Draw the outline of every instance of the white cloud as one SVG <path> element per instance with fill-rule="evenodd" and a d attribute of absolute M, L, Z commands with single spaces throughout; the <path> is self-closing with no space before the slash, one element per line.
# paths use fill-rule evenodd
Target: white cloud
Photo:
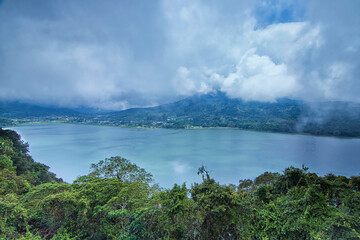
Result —
<path fill-rule="evenodd" d="M 134 2 L 124 2 L 114 1 L 100 4 L 96 1 L 55 1 L 43 1 L 37 7 L 29 3 L 5 0 L 0 6 L 0 99 L 15 99 L 64 106 L 83 106 L 115 109 L 158 104 L 194 94 L 206 93 L 216 90 L 223 90 L 230 96 L 250 100 L 271 101 L 286 96 L 304 99 L 328 99 L 360 101 L 360 84 L 359 80 L 360 72 L 360 16 L 357 12 L 360 6 L 359 1 L 335 2 L 296 1 L 293 5 L 284 0 L 269 8 L 270 0 L 242 1 L 228 0 L 223 2 L 194 0 L 170 1 L 166 0 L 144 3 L 146 7 L 140 7 Z M 294 11 L 289 19 L 282 19 L 282 12 L 290 8 Z M 268 11 L 261 20 L 255 10 Z M 273 22 L 266 22 L 273 14 L 273 10 L 276 17 Z"/>
<path fill-rule="evenodd" d="M 237 65 L 236 70 L 223 78 L 223 83 L 221 87 L 221 91 L 226 92 L 230 97 L 237 98 L 241 98 L 245 100 L 266 101 L 274 101 L 278 98 L 284 97 L 288 97 L 294 94 L 299 87 L 295 78 L 288 72 L 285 64 L 276 64 L 267 56 L 260 56 L 256 54 L 254 49 L 246 53 Z"/>
<path fill-rule="evenodd" d="M 175 89 L 176 89 L 177 93 L 184 96 L 187 96 L 195 94 L 205 94 L 211 91 L 212 90 L 210 86 L 205 82 L 204 82 L 199 79 L 196 80 L 192 79 L 190 71 L 185 67 L 179 67 L 177 70 L 176 74 L 172 81 Z"/>
<path fill-rule="evenodd" d="M 179 90 L 178 94 L 186 96 L 196 93 L 207 92 L 215 90 L 220 90 L 226 93 L 231 97 L 242 98 L 246 100 L 273 101 L 282 97 L 295 97 L 302 85 L 294 67 L 298 57 L 321 44 L 318 27 L 310 26 L 307 22 L 273 24 L 263 29 L 255 29 L 256 21 L 246 11 L 242 12 L 241 22 L 237 23 L 231 22 L 228 27 L 216 18 L 220 17 L 215 13 L 210 16 L 208 6 L 196 1 L 197 5 L 192 5 L 191 12 L 201 16 L 201 21 L 187 17 L 186 24 L 181 24 L 182 18 L 172 16 L 169 21 L 172 31 L 178 33 L 176 37 L 171 36 L 171 44 L 176 46 L 172 51 L 179 51 L 187 57 L 195 56 L 207 50 L 207 54 L 198 61 L 191 59 L 186 62 L 192 69 L 184 67 L 179 68 L 173 82 Z M 189 36 L 194 36 L 193 29 L 194 24 L 198 30 L 195 37 L 191 37 L 189 42 Z M 185 54 L 189 49 L 193 52 L 190 56 Z M 198 13 L 204 8 L 205 14 Z M 187 40 L 182 42 L 181 36 Z M 171 6 L 168 11 L 173 11 Z M 192 25 L 192 21 L 197 21 Z M 177 29 L 180 25 L 182 29 Z"/>
<path fill-rule="evenodd" d="M 301 22 L 284 22 L 269 24 L 263 28 L 256 28 L 257 21 L 247 8 L 241 9 L 239 14 L 226 19 L 222 18 L 219 6 L 200 1 L 192 1 L 190 15 L 184 20 L 174 13 L 168 23 L 171 33 L 176 33 L 176 37 L 171 34 L 170 41 L 171 50 L 178 56 L 175 62 L 179 62 L 188 69 L 192 69 L 187 74 L 187 79 L 191 79 L 187 88 L 182 85 L 178 93 L 185 96 L 201 91 L 199 87 L 201 83 L 207 87 L 207 92 L 214 90 L 222 90 L 232 97 L 238 97 L 247 100 L 273 101 L 277 98 L 286 97 L 293 97 L 308 100 L 341 100 L 360 101 L 360 97 L 357 93 L 360 89 L 360 83 L 357 79 L 360 67 L 358 55 L 360 43 L 360 32 L 356 26 L 355 22 L 360 24 L 359 17 L 352 17 L 355 13 L 349 8 L 356 3 L 346 4 L 332 4 L 324 6 L 316 6 L 327 9 L 331 12 L 340 11 L 329 22 L 329 15 L 324 9 L 315 17 L 311 16 L 314 3 L 304 3 L 304 11 L 308 11 Z M 185 6 L 177 5 L 176 10 L 188 7 L 186 2 L 182 2 Z M 170 6 L 165 11 L 176 11 Z M 285 8 L 277 6 L 277 12 Z M 186 85 L 186 80 L 181 83 Z"/>

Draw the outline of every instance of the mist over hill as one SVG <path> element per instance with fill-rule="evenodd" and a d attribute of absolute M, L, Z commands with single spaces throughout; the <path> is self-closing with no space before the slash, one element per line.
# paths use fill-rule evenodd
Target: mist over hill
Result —
<path fill-rule="evenodd" d="M 38 106 L 16 102 L 2 102 L 0 110 L 1 122 L 3 126 L 22 123 L 57 121 L 70 123 L 97 124 L 126 127 L 171 128 L 185 128 L 224 127 L 263 131 L 290 133 L 302 133 L 320 135 L 351 137 L 360 137 L 360 104 L 348 102 L 317 102 L 313 103 L 283 98 L 273 102 L 244 101 L 237 98 L 229 98 L 222 91 L 209 94 L 197 95 L 176 102 L 149 108 L 134 108 L 121 111 L 109 112 L 93 109 L 72 109 Z"/>
<path fill-rule="evenodd" d="M 8 118 L 12 119 L 13 118 L 39 117 L 61 116 L 68 115 L 75 115 L 79 113 L 74 110 L 69 108 L 60 108 L 52 106 L 43 106 L 26 103 L 21 102 L 17 101 L 0 101 L 0 111 L 1 117 Z"/>

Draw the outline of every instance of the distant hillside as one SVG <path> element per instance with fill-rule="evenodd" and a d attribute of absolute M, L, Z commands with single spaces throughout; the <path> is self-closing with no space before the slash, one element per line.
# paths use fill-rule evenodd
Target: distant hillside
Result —
<path fill-rule="evenodd" d="M 23 123 L 36 122 L 41 122 L 66 121 L 70 118 L 77 118 L 81 116 L 80 113 L 72 109 L 53 107 L 47 107 L 36 105 L 18 102 L 10 101 L 0 101 L 0 127 L 12 126 Z"/>
<path fill-rule="evenodd" d="M 227 97 L 222 93 L 195 96 L 173 103 L 150 108 L 140 108 L 111 113 L 101 116 L 101 119 L 122 124 L 129 125 L 133 124 L 137 125 L 163 127 L 170 128 L 205 127 L 230 127 L 246 129 L 260 129 L 271 131 L 291 131 L 294 129 L 301 112 L 302 102 L 285 99 L 280 100 L 275 103 L 249 102 L 245 102 L 239 99 L 232 99 Z"/>
<path fill-rule="evenodd" d="M 104 113 L 93 111 L 87 111 L 83 113 L 69 109 L 40 107 L 27 104 L 13 103 L 6 105 L 0 105 L 0 126 L 8 126 L 10 122 L 16 120 L 15 124 L 24 122 L 59 121 L 72 123 L 95 124 L 128 127 L 184 128 L 219 127 L 227 127 L 251 130 L 292 133 L 304 133 L 316 135 L 321 135 L 351 137 L 360 137 L 360 104 L 345 102 L 331 102 L 309 103 L 301 101 L 286 99 L 280 99 L 272 103 L 268 102 L 244 101 L 240 99 L 233 99 L 220 92 L 211 94 L 194 96 L 172 103 L 149 108 L 135 108 L 121 111 Z"/>
<path fill-rule="evenodd" d="M 246 101 L 239 99 L 232 99 L 220 92 L 214 94 L 202 95 L 190 97 L 180 101 L 156 107 L 131 109 L 97 116 L 97 121 L 121 126 L 134 126 L 153 127 L 176 128 L 213 127 L 226 127 L 264 131 L 282 132 L 291 133 L 305 133 L 317 135 L 342 136 L 349 137 L 360 137 L 360 104 L 344 102 L 331 102 L 309 103 L 295 100 L 285 99 L 278 99 L 278 101 L 273 103 L 266 102 Z"/>
<path fill-rule="evenodd" d="M 39 117 L 52 116 L 77 115 L 78 113 L 72 109 L 52 107 L 47 107 L 36 105 L 17 102 L 7 101 L 4 101 L 0 102 L 0 117 L 7 118 L 15 119 L 16 118 Z"/>

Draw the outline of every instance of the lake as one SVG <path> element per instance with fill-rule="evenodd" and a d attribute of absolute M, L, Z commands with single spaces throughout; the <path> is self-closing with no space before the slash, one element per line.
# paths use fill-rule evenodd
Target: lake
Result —
<path fill-rule="evenodd" d="M 152 173 L 156 183 L 163 187 L 170 187 L 175 183 L 181 184 L 185 182 L 189 184 L 201 181 L 201 177 L 197 175 L 197 169 L 203 164 L 210 171 L 210 175 L 221 183 L 230 183 L 237 184 L 240 179 L 253 178 L 266 171 L 280 172 L 290 166 L 300 167 L 304 164 L 309 167 L 309 171 L 322 175 L 329 173 L 348 176 L 360 174 L 360 139 L 352 139 L 271 133 L 226 129 L 172 130 L 168 129 L 145 129 L 66 124 L 41 124 L 37 125 L 18 126 L 10 128 L 19 133 L 30 146 L 30 153 L 36 161 L 50 166 L 50 170 L 67 182 L 71 182 L 79 176 L 88 174 L 91 163 L 96 163 L 100 160 L 113 156 L 120 156 L 128 159 Z"/>

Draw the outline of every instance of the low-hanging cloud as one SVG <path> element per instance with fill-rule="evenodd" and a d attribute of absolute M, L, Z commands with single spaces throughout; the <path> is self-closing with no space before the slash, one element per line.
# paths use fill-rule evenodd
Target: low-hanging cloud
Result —
<path fill-rule="evenodd" d="M 294 76 L 289 73 L 285 64 L 276 64 L 267 56 L 260 56 L 255 53 L 255 48 L 244 55 L 236 67 L 236 70 L 224 78 L 218 78 L 221 82 L 221 91 L 226 92 L 230 97 L 239 98 L 246 100 L 271 101 L 275 101 L 278 98 L 289 96 L 295 92 L 299 87 Z"/>
<path fill-rule="evenodd" d="M 247 100 L 274 101 L 278 98 L 287 97 L 309 100 L 336 100 L 359 101 L 360 49 L 360 18 L 356 10 L 360 5 L 359 1 L 334 2 L 316 1 L 280 1 L 275 4 L 265 0 L 253 1 L 170 1 L 134 2 L 112 1 L 38 1 L 34 4 L 21 1 L 3 1 L 0 6 L 0 99 L 18 100 L 42 104 L 76 107 L 81 106 L 110 109 L 122 109 L 137 106 L 149 106 L 171 101 L 183 97 L 215 91 L 222 91 L 231 97 Z"/>

